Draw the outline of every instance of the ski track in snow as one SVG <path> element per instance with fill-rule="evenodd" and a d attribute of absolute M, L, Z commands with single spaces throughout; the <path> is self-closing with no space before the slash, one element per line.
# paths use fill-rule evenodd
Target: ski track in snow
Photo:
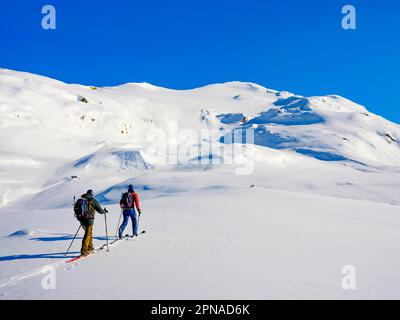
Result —
<path fill-rule="evenodd" d="M 88 258 L 93 258 L 90 256 L 78 261 L 75 261 L 68 263 L 68 260 L 62 260 L 51 264 L 47 264 L 39 268 L 30 271 L 20 275 L 14 276 L 12 278 L 0 280 L 0 289 L 15 285 L 20 283 L 26 280 L 34 278 L 40 276 L 42 276 L 48 272 L 48 268 L 54 268 L 55 271 L 61 269 L 66 270 L 70 270 L 81 263 L 83 261 Z M 105 249 L 100 250 L 100 248 L 104 248 L 105 244 L 96 248 L 94 255 L 100 253 L 105 252 Z M 122 243 L 118 241 L 112 244 L 109 244 L 110 248 L 116 247 Z M 127 239 L 123 239 L 124 242 Z"/>

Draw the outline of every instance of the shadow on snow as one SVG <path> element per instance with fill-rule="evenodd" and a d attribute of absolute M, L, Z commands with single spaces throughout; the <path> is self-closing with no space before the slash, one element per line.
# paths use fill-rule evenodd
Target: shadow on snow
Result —
<path fill-rule="evenodd" d="M 37 241 L 47 242 L 60 241 L 72 241 L 73 237 L 72 235 L 66 235 L 64 236 L 46 237 L 42 237 L 30 238 L 30 240 Z M 93 237 L 94 240 L 105 241 L 108 239 L 105 237 Z M 78 236 L 74 239 L 77 240 L 82 240 L 83 238 L 82 236 Z M 110 236 L 109 239 L 110 241 Z"/>
<path fill-rule="evenodd" d="M 29 254 L 13 255 L 0 257 L 0 262 L 7 261 L 21 260 L 30 259 L 67 259 L 74 258 L 76 254 L 80 253 L 78 252 L 70 252 L 70 254 L 66 256 L 65 257 L 65 252 L 60 252 L 62 253 L 56 253 L 36 254 Z"/>

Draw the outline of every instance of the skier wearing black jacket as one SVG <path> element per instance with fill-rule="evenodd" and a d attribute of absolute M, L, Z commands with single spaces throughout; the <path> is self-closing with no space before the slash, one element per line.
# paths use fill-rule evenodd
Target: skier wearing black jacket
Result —
<path fill-rule="evenodd" d="M 95 216 L 96 211 L 101 214 L 107 213 L 107 210 L 102 208 L 99 203 L 94 197 L 93 190 L 89 189 L 86 193 L 82 195 L 75 205 L 75 207 L 82 207 L 82 204 L 87 207 L 85 209 L 79 211 L 84 211 L 82 215 L 77 217 L 81 224 L 85 232 L 82 242 L 81 255 L 86 256 L 91 253 L 92 253 L 94 249 L 93 244 L 93 228 Z M 74 211 L 78 211 L 80 210 L 76 210 Z"/>

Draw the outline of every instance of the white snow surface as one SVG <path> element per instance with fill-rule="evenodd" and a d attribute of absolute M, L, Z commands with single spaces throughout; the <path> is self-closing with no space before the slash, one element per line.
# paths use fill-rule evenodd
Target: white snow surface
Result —
<path fill-rule="evenodd" d="M 33 74 L 0 69 L 0 299 L 251 299 L 400 299 L 400 212 L 400 126 L 370 112 L 366 108 L 337 95 L 309 97 L 268 89 L 253 83 L 235 82 L 216 84 L 190 90 L 172 90 L 145 83 L 130 83 L 115 87 L 92 87 L 65 83 Z M 108 252 L 102 251 L 71 264 L 64 263 L 79 253 L 82 231 L 68 256 L 63 256 L 79 225 L 73 216 L 72 201 L 90 188 L 94 189 L 97 199 L 111 211 L 107 216 L 110 239 L 114 238 L 120 212 L 118 205 L 120 195 L 131 182 L 140 196 L 143 212 L 139 227 L 147 233 L 113 245 Z M 160 139 L 151 136 L 154 132 L 165 134 L 167 159 L 174 159 L 175 152 L 186 146 L 191 148 L 187 162 L 161 162 L 153 147 Z M 230 146 L 228 139 L 232 132 L 241 134 L 244 129 L 254 129 L 254 143 Z M 356 289 L 344 290 L 342 267 L 351 265 L 356 269 Z M 94 232 L 95 247 L 105 243 L 104 216 L 97 215 Z M 48 266 L 56 268 L 56 288 L 47 290 L 41 286 Z M 229 164 L 228 157 L 236 146 L 246 151 L 240 162 Z M 212 132 L 206 137 L 172 135 L 175 126 L 178 132 Z M 229 151 L 220 155 L 215 151 L 223 147 Z M 125 232 L 132 233 L 130 224 Z M 199 148 L 201 154 L 191 153 Z"/>

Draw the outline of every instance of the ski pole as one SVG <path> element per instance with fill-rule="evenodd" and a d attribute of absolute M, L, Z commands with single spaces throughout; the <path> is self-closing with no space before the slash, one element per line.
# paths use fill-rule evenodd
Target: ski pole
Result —
<path fill-rule="evenodd" d="M 105 209 L 105 215 L 104 213 L 105 219 L 105 226 L 106 236 L 107 248 L 107 252 L 109 252 L 108 236 L 107 225 L 107 220 L 106 216 L 108 211 Z"/>
<path fill-rule="evenodd" d="M 137 225 L 138 223 L 137 227 L 138 233 L 139 231 L 140 222 L 141 212 L 138 212 L 138 220 Z"/>
<path fill-rule="evenodd" d="M 66 251 L 65 256 L 68 254 L 71 247 L 76 237 L 82 226 L 80 225 L 72 241 L 71 242 L 69 247 L 68 248 L 67 253 Z"/>
<path fill-rule="evenodd" d="M 122 210 L 123 212 L 122 208 L 121 211 L 118 222 L 116 230 L 115 237 L 117 237 L 119 227 L 122 215 Z"/>

